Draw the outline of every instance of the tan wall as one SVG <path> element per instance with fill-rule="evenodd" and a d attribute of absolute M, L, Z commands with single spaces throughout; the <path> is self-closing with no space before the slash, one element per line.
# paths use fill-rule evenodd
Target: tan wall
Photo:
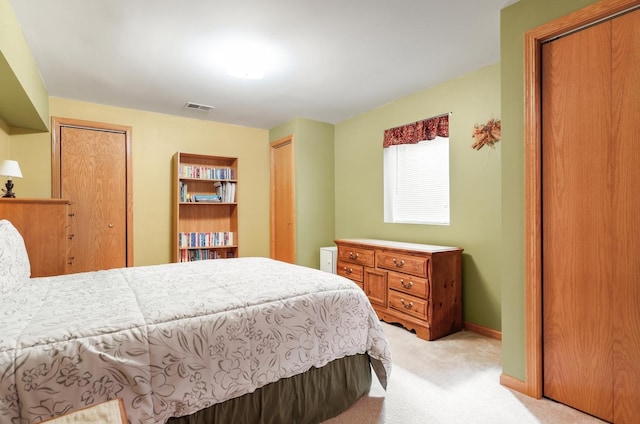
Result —
<path fill-rule="evenodd" d="M 239 240 L 241 256 L 269 256 L 268 222 L 269 214 L 269 186 L 268 131 L 219 123 L 55 98 L 50 98 L 50 108 L 52 116 L 108 123 L 132 127 L 133 194 L 134 242 L 134 265 L 145 265 L 169 262 L 171 257 L 171 158 L 176 151 L 235 157 L 239 157 L 238 184 L 239 218 Z M 51 196 L 51 133 L 32 134 L 11 132 L 10 139 L 12 159 L 18 159 L 25 177 L 16 184 L 16 191 L 20 197 L 47 198 Z"/>
<path fill-rule="evenodd" d="M 10 154 L 9 147 L 9 128 L 4 121 L 0 118 L 0 161 L 6 159 L 10 159 L 9 154 Z"/>

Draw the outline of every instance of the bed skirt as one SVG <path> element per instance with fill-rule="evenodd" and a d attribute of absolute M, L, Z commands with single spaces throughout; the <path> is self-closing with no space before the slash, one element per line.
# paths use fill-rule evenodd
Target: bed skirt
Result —
<path fill-rule="evenodd" d="M 269 384 L 252 393 L 217 404 L 187 416 L 169 419 L 167 424 L 221 424 L 225 423 L 244 424 L 316 424 L 336 416 L 345 411 L 362 396 L 369 392 L 372 380 L 369 355 L 359 354 L 335 360 L 321 368 L 313 368 L 304 373 Z"/>

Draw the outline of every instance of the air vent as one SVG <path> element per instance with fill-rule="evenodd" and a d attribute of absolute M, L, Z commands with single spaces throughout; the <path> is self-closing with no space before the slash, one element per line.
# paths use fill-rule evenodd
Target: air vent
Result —
<path fill-rule="evenodd" d="M 191 102 L 187 102 L 185 106 L 185 108 L 194 110 L 198 110 L 206 112 L 211 112 L 214 108 L 214 106 L 212 106 L 201 104 Z"/>

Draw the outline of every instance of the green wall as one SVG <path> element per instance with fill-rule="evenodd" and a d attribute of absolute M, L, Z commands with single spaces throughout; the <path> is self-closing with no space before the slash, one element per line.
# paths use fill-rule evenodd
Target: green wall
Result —
<path fill-rule="evenodd" d="M 503 360 L 503 373 L 521 380 L 525 379 L 526 357 L 525 352 L 525 288 L 524 265 L 525 261 L 524 236 L 524 58 L 523 41 L 525 32 L 595 2 L 591 0 L 521 0 L 501 11 L 501 83 L 503 120 L 502 133 L 504 141 L 502 175 L 502 241 L 499 251 L 501 255 L 502 309 L 503 337 L 502 342 Z"/>
<path fill-rule="evenodd" d="M 334 125 L 303 118 L 298 118 L 272 129 L 269 133 L 269 141 L 275 141 L 289 135 L 294 135 L 295 175 L 296 243 L 296 262 L 301 265 L 315 268 L 319 268 L 319 248 L 325 246 L 333 246 L 335 224 L 334 205 Z"/>
<path fill-rule="evenodd" d="M 512 142 L 506 138 L 492 147 L 486 146 L 478 151 L 472 149 L 474 124 L 501 118 L 500 95 L 500 65 L 495 64 L 412 95 L 336 125 L 335 138 L 335 188 L 336 238 L 373 238 L 422 243 L 458 246 L 464 248 L 463 263 L 463 320 L 497 330 L 501 330 L 500 248 L 501 236 L 501 156 L 502 144 Z M 383 153 L 382 148 L 383 130 L 390 128 L 451 111 L 450 122 L 450 181 L 451 225 L 443 226 L 407 224 L 388 224 L 383 222 Z"/>

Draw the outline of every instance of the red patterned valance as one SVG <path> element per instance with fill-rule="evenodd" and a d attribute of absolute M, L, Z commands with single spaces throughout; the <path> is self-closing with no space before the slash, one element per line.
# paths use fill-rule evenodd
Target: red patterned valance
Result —
<path fill-rule="evenodd" d="M 424 140 L 433 140 L 436 136 L 445 137 L 449 137 L 449 114 L 441 116 L 427 119 L 410 124 L 385 130 L 384 135 L 383 147 L 385 148 L 393 145 L 406 144 L 415 144 Z"/>

